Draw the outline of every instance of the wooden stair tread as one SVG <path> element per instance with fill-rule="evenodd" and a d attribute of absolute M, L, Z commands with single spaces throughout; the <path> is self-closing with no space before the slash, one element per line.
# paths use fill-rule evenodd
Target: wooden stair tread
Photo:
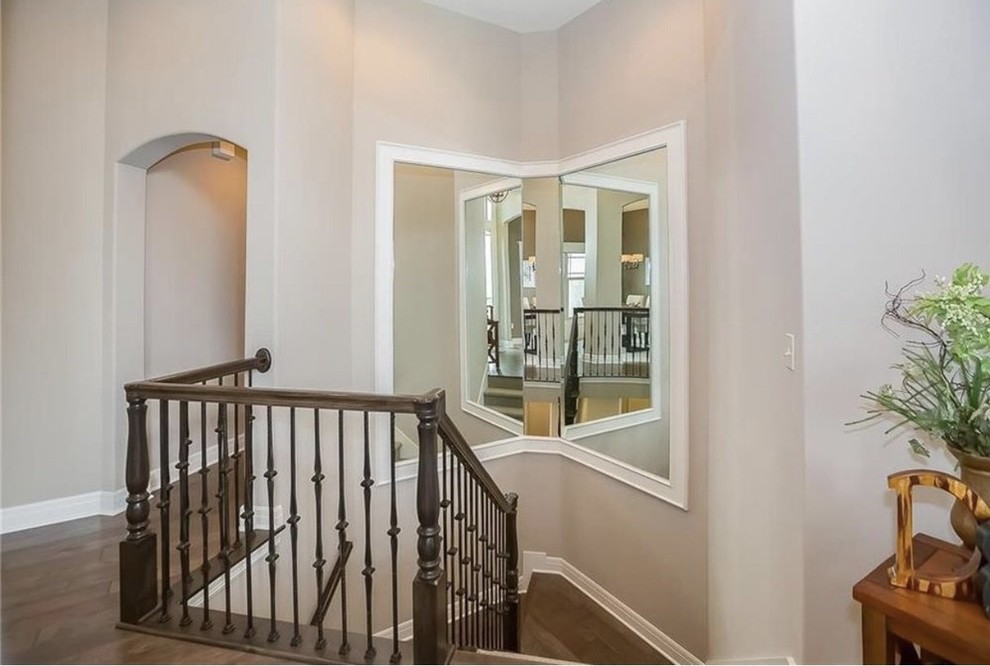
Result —
<path fill-rule="evenodd" d="M 266 530 L 256 530 L 251 537 L 243 539 L 238 546 L 231 551 L 230 562 L 231 569 L 246 558 L 247 549 L 244 542 L 249 542 L 252 555 L 269 541 L 270 533 Z M 182 591 L 181 576 L 172 580 L 172 592 L 178 592 L 182 600 L 190 600 L 204 588 L 202 567 L 196 566 L 190 571 L 191 577 L 185 596 L 181 597 Z M 223 557 L 217 555 L 209 560 L 209 573 L 208 581 L 211 585 L 225 574 L 226 564 Z M 276 536 L 284 527 L 275 530 Z"/>

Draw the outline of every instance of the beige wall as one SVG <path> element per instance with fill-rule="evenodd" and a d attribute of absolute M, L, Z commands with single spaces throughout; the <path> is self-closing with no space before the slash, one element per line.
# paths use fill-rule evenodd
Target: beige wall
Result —
<path fill-rule="evenodd" d="M 710 657 L 722 659 L 754 659 L 790 655 L 801 661 L 802 561 L 801 483 L 802 471 L 801 376 L 784 368 L 784 334 L 791 331 L 801 339 L 801 279 L 793 42 L 790 0 L 772 0 L 748 3 L 718 0 L 705 3 L 709 170 L 712 211 L 710 278 L 708 297 L 711 364 L 710 401 L 704 408 L 710 416 L 709 487 Z"/>
<path fill-rule="evenodd" d="M 649 526 L 645 533 L 617 528 L 604 538 L 594 520 L 573 520 L 564 556 L 578 561 L 585 572 L 698 656 L 706 656 L 708 637 L 707 456 L 709 411 L 702 406 L 708 402 L 707 302 L 710 264 L 705 161 L 704 27 L 701 3 L 690 0 L 605 0 L 562 28 L 558 34 L 560 73 L 560 149 L 567 155 L 679 120 L 687 120 L 691 356 L 689 362 L 691 393 L 689 500 L 688 513 L 602 477 L 595 485 L 596 492 L 570 492 L 564 503 L 572 515 L 598 515 L 601 507 L 627 505 L 638 520 Z M 649 577 L 637 577 L 635 586 L 625 574 L 631 570 L 653 571 Z M 623 553 L 623 566 L 613 566 L 617 551 Z M 676 561 L 678 566 L 656 567 L 657 561 Z M 636 72 L 636 76 L 613 76 L 606 72 Z M 568 470 L 569 483 L 579 486 Z"/>
<path fill-rule="evenodd" d="M 121 183 L 143 185 L 149 142 L 176 133 L 197 132 L 225 137 L 247 148 L 251 154 L 247 198 L 245 348 L 268 346 L 276 350 L 275 372 L 258 381 L 340 388 L 350 382 L 350 327 L 337 314 L 350 309 L 352 3 L 348 0 L 213 2 L 159 0 L 146 2 L 4 2 L 4 164 L 19 164 L 18 170 L 4 169 L 4 356 L 5 412 L 19 415 L 4 422 L 4 454 L 18 474 L 4 487 L 3 506 L 99 490 L 114 491 L 123 486 L 123 403 L 120 384 L 143 376 L 143 224 L 118 226 Z M 36 452 L 42 445 L 67 465 L 64 473 L 39 467 Z M 114 251 L 124 243 L 133 249 L 115 265 Z M 49 419 L 50 404 L 64 405 L 61 419 Z M 127 205 L 143 211 L 143 189 Z M 51 393 L 53 376 L 66 394 Z M 114 311 L 122 297 L 135 306 Z"/>
<path fill-rule="evenodd" d="M 103 185 L 107 28 L 106 0 L 70 0 L 42 3 L 12 0 L 3 2 L 2 215 L 3 362 L 3 440 L 2 505 L 7 506 L 81 493 L 100 488 L 106 461 L 101 458 L 101 338 Z"/>
<path fill-rule="evenodd" d="M 178 152 L 149 169 L 146 182 L 145 321 L 145 376 L 152 377 L 240 357 L 244 348 L 244 299 L 246 184 L 247 159 L 241 154 L 228 162 L 213 158 L 209 144 Z"/>
<path fill-rule="evenodd" d="M 811 0 L 794 5 L 796 39 L 801 185 L 802 285 L 804 304 L 804 514 L 805 658 L 811 662 L 852 663 L 860 661 L 858 609 L 849 594 L 850 586 L 893 551 L 896 513 L 885 479 L 889 473 L 921 466 L 908 450 L 905 433 L 893 438 L 884 435 L 884 425 L 849 429 L 842 424 L 863 415 L 860 394 L 896 377 L 888 367 L 899 358 L 900 340 L 886 333 L 877 321 L 885 301 L 884 284 L 899 285 L 921 275 L 947 275 L 962 261 L 990 267 L 990 191 L 986 186 L 990 166 L 990 88 L 986 63 L 990 61 L 990 42 L 980 27 L 990 25 L 990 4 L 976 0 L 945 3 L 888 0 L 866 3 Z M 946 535 L 947 498 L 936 495 L 938 501 L 916 503 L 915 531 Z M 934 453 L 928 466 L 951 473 L 955 465 L 943 453 Z"/>
<path fill-rule="evenodd" d="M 388 141 L 500 157 L 514 157 L 518 146 L 520 109 L 518 86 L 515 81 L 519 60 L 518 34 L 418 2 L 388 2 L 384 0 L 356 0 L 355 9 L 353 176 L 352 284 L 357 285 L 351 304 L 353 347 L 352 388 L 374 390 L 374 303 L 372 287 L 374 280 L 374 250 L 375 142 Z"/>

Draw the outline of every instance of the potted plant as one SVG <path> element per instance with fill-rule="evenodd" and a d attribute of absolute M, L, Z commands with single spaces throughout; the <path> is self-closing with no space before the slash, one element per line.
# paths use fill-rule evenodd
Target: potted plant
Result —
<path fill-rule="evenodd" d="M 990 277 L 977 266 L 967 263 L 957 268 L 950 280 L 936 278 L 934 291 L 908 294 L 924 281 L 924 275 L 889 295 L 882 321 L 885 327 L 896 324 L 913 334 L 903 349 L 903 360 L 893 367 L 900 372 L 900 385 L 885 385 L 862 396 L 870 402 L 869 417 L 858 422 L 893 416 L 898 422 L 886 432 L 907 426 L 920 434 L 908 442 L 916 454 L 929 457 L 928 445 L 942 443 L 958 461 L 962 480 L 986 500 L 990 500 L 990 348 L 990 301 L 984 293 Z M 952 509 L 951 520 L 954 530 L 968 546 L 975 544 L 976 522 L 966 507 L 957 502 Z"/>

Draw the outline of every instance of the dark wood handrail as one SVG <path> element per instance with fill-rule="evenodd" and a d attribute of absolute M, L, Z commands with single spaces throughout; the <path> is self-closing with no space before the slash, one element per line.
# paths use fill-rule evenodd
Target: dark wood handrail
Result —
<path fill-rule="evenodd" d="M 344 392 L 189 384 L 179 384 L 160 382 L 138 382 L 125 385 L 127 400 L 149 399 L 261 406 L 355 410 L 372 412 L 415 413 L 425 405 L 435 404 L 439 399 L 440 389 L 421 395 L 388 395 L 354 392 Z"/>
<path fill-rule="evenodd" d="M 649 313 L 650 308 L 645 307 L 623 306 L 595 307 L 588 306 L 590 307 L 576 307 L 572 309 L 574 313 L 593 312 L 613 312 L 618 311 L 632 313 Z"/>
<path fill-rule="evenodd" d="M 213 380 L 218 378 L 254 370 L 264 373 L 270 369 L 272 362 L 271 352 L 266 348 L 260 348 L 253 357 L 230 361 L 151 379 L 140 383 L 154 383 L 187 384 Z"/>
<path fill-rule="evenodd" d="M 535 314 L 557 314 L 563 311 L 563 308 L 551 309 L 532 308 L 524 309 L 524 314 L 532 313 Z"/>
<path fill-rule="evenodd" d="M 489 473 L 459 430 L 445 412 L 439 420 L 439 431 L 461 463 L 478 482 L 488 497 L 504 512 L 509 512 L 514 508 Z"/>

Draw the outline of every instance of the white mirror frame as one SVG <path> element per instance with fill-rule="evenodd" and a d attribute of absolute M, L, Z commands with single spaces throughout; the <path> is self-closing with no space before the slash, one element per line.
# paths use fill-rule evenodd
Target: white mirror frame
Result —
<path fill-rule="evenodd" d="M 468 345 L 466 332 L 468 328 L 467 299 L 467 286 L 465 277 L 466 253 L 466 240 L 465 236 L 466 218 L 465 208 L 468 201 L 506 190 L 522 187 L 522 180 L 515 178 L 500 178 L 486 184 L 457 192 L 457 219 L 458 272 L 459 322 L 460 370 L 461 386 L 460 405 L 462 410 L 505 430 L 510 434 L 523 435 L 523 424 L 519 421 L 481 404 L 475 396 L 471 396 L 469 382 L 469 369 L 464 361 L 468 356 Z"/>
<path fill-rule="evenodd" d="M 478 446 L 475 450 L 482 460 L 529 452 L 560 455 L 600 472 L 685 510 L 688 506 L 689 420 L 689 377 L 687 213 L 685 123 L 682 121 L 556 161 L 519 162 L 428 148 L 381 142 L 377 144 L 375 218 L 375 391 L 392 394 L 394 382 L 393 280 L 394 274 L 394 171 L 396 163 L 404 163 L 497 175 L 517 179 L 540 177 L 557 177 L 658 148 L 667 148 L 667 241 L 668 247 L 670 380 L 669 385 L 669 477 L 663 478 L 565 439 L 522 436 Z M 375 466 L 381 479 L 388 479 L 389 447 L 388 432 L 375 427 Z M 416 460 L 400 463 L 397 480 L 416 478 Z"/>

